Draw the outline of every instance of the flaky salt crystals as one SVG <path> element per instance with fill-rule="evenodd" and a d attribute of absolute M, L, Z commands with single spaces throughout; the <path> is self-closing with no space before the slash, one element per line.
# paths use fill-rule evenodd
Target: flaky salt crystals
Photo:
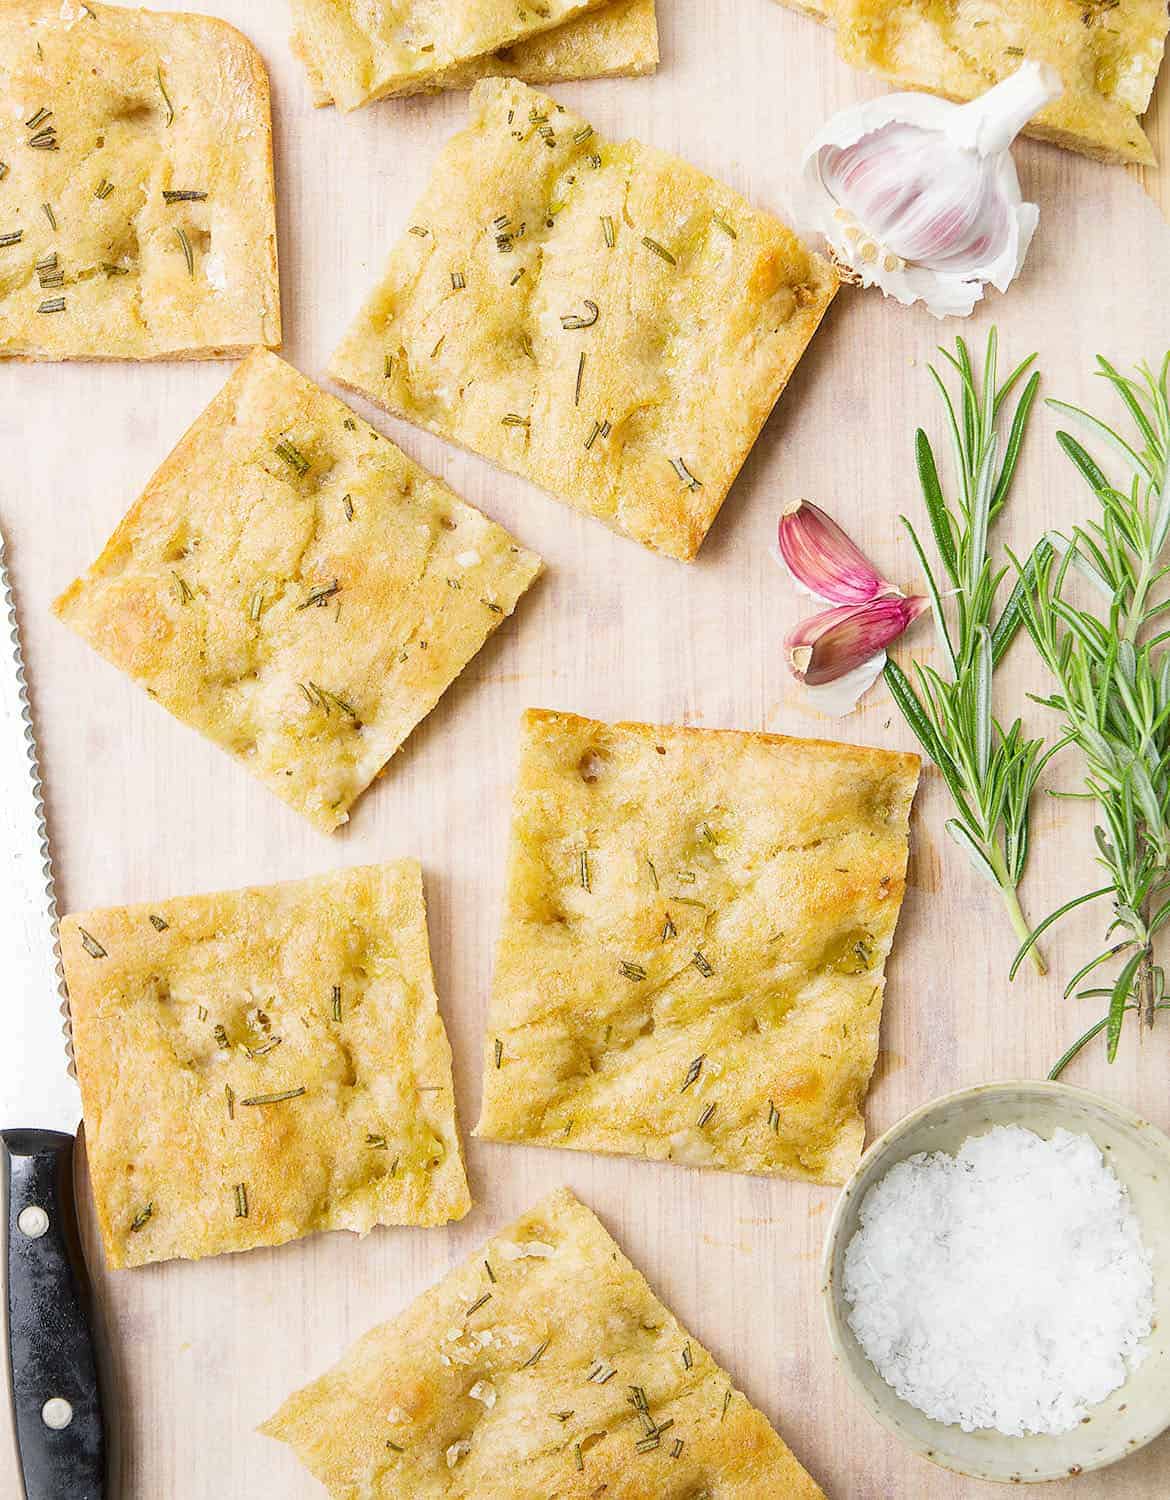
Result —
<path fill-rule="evenodd" d="M 1068 1432 L 1124 1381 L 1145 1355 L 1154 1312 L 1151 1260 L 1124 1188 L 1090 1137 L 1058 1129 L 1049 1141 L 1016 1125 L 968 1138 L 956 1155 L 916 1154 L 894 1167 L 868 1191 L 860 1209 L 860 1225 L 846 1250 L 843 1285 L 849 1324 L 871 1363 L 900 1396 L 937 1421 L 959 1424 L 966 1431 L 991 1427 L 1007 1435 Z"/>

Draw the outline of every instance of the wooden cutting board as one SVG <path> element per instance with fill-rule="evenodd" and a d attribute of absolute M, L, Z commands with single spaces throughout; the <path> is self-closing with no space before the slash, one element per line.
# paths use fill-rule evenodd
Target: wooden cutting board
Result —
<path fill-rule="evenodd" d="M 657 558 L 439 439 L 375 414 L 381 429 L 548 559 L 549 573 L 454 687 L 333 840 L 312 830 L 217 750 L 178 725 L 49 616 L 50 599 L 90 560 L 153 470 L 227 376 L 228 365 L 0 366 L 0 517 L 9 537 L 49 795 L 61 907 L 66 910 L 286 878 L 413 853 L 424 862 L 438 990 L 453 1044 L 462 1123 L 477 1118 L 481 1033 L 499 913 L 518 713 L 531 704 L 617 717 L 814 734 L 911 749 L 910 736 L 880 689 L 857 716 L 833 726 L 807 713 L 784 670 L 779 642 L 801 606 L 768 553 L 780 504 L 799 493 L 829 506 L 896 579 L 915 581 L 897 512 L 921 515 L 910 446 L 915 425 L 942 431 L 926 368 L 936 342 L 961 331 L 980 345 L 991 317 L 945 326 L 869 294 L 843 293 L 757 445 L 695 566 Z M 111 1404 L 120 1442 L 116 1500 L 309 1499 L 322 1493 L 285 1450 L 253 1430 L 285 1397 L 552 1186 L 566 1182 L 597 1211 L 656 1289 L 773 1421 L 833 1500 L 959 1500 L 991 1492 L 912 1458 L 860 1409 L 835 1366 L 822 1328 L 817 1259 L 834 1192 L 798 1184 L 467 1141 L 475 1210 L 450 1230 L 320 1236 L 274 1251 L 106 1275 L 89 1214 L 86 1235 L 115 1366 Z M 1093 1015 L 1060 998 L 1063 980 L 1094 950 L 1100 914 L 1072 920 L 1047 944 L 1053 976 L 1006 981 L 1012 941 L 995 902 L 943 834 L 946 802 L 928 771 L 916 806 L 911 881 L 889 975 L 881 1057 L 867 1109 L 872 1134 L 937 1093 L 987 1080 L 1040 1075 Z M 464 121 L 464 95 L 385 104 L 347 117 L 314 109 L 286 43 L 284 6 L 204 0 L 258 43 L 273 77 L 287 358 L 317 376 L 404 224 L 440 142 Z M 661 0 L 663 67 L 653 79 L 580 84 L 557 91 L 609 135 L 629 134 L 685 155 L 763 205 L 780 209 L 799 146 L 830 111 L 879 89 L 837 61 L 827 32 L 766 0 Z M 1040 349 L 1047 393 L 1102 402 L 1091 357 L 1158 358 L 1170 342 L 1170 231 L 1130 173 L 1029 144 L 1019 151 L 1025 191 L 1042 205 L 1041 226 L 1024 279 L 990 306 L 1007 358 Z M 1024 899 L 1034 917 L 1094 884 L 1086 813 L 1078 804 L 1041 800 Z M 1004 536 L 1024 547 L 1046 526 L 1083 516 L 1088 502 L 1056 448 L 1052 415 L 1039 411 Z M 1068 1075 L 1170 1125 L 1170 1025 L 1141 1046 L 1129 1035 L 1113 1069 L 1094 1050 Z M 1077 1500 L 1170 1494 L 1170 1437 L 1108 1473 L 1076 1481 Z M 1044 684 L 1023 642 L 1009 665 L 1009 700 Z M 1160 158 L 1170 164 L 1170 87 L 1151 120 Z M 0 1496 L 17 1490 L 5 1432 L 0 1445 Z M 1170 208 L 1170 169 L 1145 185 Z M 911 649 L 929 653 L 929 629 L 919 627 Z M 1072 785 L 1073 765 L 1056 767 L 1056 784 Z"/>

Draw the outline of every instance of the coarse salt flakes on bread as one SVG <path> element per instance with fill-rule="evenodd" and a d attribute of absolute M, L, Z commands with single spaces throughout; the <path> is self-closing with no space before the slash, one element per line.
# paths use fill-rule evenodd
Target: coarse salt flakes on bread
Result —
<path fill-rule="evenodd" d="M 272 353 L 256 350 L 236 371 L 151 480 L 91 568 L 56 601 L 56 613 L 182 721 L 211 738 L 293 807 L 326 832 L 346 821 L 351 806 L 519 600 L 542 568 L 539 559 L 332 397 Z"/>
<path fill-rule="evenodd" d="M 252 345 L 278 346 L 281 338 L 269 91 L 265 68 L 253 45 L 229 24 L 210 16 L 153 12 L 70 0 L 5 0 L 0 18 L 0 356 L 50 360 L 212 358 L 242 352 Z"/>
<path fill-rule="evenodd" d="M 849 63 L 875 72 L 899 87 L 921 89 L 958 100 L 973 99 L 1009 74 L 1026 58 L 1050 64 L 1061 76 L 1064 91 L 1025 126 L 1023 132 L 1103 160 L 1154 164 L 1153 149 L 1141 125 L 1163 57 L 1170 21 L 1165 0 L 951 0 L 944 6 L 933 0 L 781 0 L 785 4 L 835 27 L 839 52 Z"/>
<path fill-rule="evenodd" d="M 762 1415 L 664 1306 L 590 1210 L 562 1188 L 498 1234 L 395 1318 L 360 1338 L 331 1370 L 290 1398 L 261 1431 L 288 1444 L 336 1500 L 595 1500 L 824 1500 L 820 1489 Z"/>
<path fill-rule="evenodd" d="M 766 734 L 595 721 L 564 713 L 529 711 L 523 722 L 506 900 L 486 1035 L 482 1115 L 476 1133 L 492 1139 L 613 1153 L 828 1183 L 843 1182 L 860 1157 L 864 1133 L 861 1106 L 875 1062 L 887 960 L 904 892 L 910 807 L 920 771 L 917 755 Z"/>
<path fill-rule="evenodd" d="M 499 0 L 451 0 L 439 7 L 421 0 L 292 0 L 292 50 L 307 62 L 311 80 L 345 111 L 382 98 L 418 91 L 451 70 L 548 31 L 598 8 L 605 0 Z"/>
<path fill-rule="evenodd" d="M 580 79 L 640 76 L 654 72 L 660 58 L 655 0 L 612 0 L 606 5 L 496 51 L 456 64 L 440 73 L 427 74 L 400 85 L 395 91 L 395 98 L 416 93 L 468 89 L 483 77 L 505 76 L 540 85 Z M 314 104 L 322 108 L 334 102 L 313 60 L 310 40 L 294 35 L 291 42 L 307 73 Z"/>
<path fill-rule="evenodd" d="M 347 1229 L 363 1234 L 376 1224 L 438 1225 L 463 1216 L 470 1204 L 455 1120 L 450 1051 L 433 986 L 420 868 L 404 859 L 287 883 L 92 911 L 62 918 L 61 941 L 92 1186 L 108 1264 L 119 1267 L 275 1245 L 321 1230 Z"/>
<path fill-rule="evenodd" d="M 448 142 L 380 281 L 332 359 L 330 374 L 389 410 L 495 461 L 629 536 L 676 559 L 693 559 L 753 443 L 838 289 L 836 274 L 782 223 L 683 161 L 637 142 L 608 142 L 580 116 L 516 81 L 488 80 L 472 90 L 470 125 Z"/>

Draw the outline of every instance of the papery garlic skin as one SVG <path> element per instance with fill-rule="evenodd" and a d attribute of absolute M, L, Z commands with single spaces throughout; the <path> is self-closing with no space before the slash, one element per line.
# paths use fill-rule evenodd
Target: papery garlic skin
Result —
<path fill-rule="evenodd" d="M 806 706 L 827 717 L 842 718 L 853 712 L 864 695 L 874 684 L 885 668 L 888 654 L 883 650 L 841 677 L 824 684 L 805 686 L 803 696 Z"/>
<path fill-rule="evenodd" d="M 884 593 L 900 594 L 900 590 L 879 574 L 871 562 L 842 529 L 823 509 L 806 500 L 800 499 L 790 503 L 781 514 L 778 525 L 777 546 L 779 557 L 797 587 L 803 592 L 827 604 L 862 604 Z"/>
<path fill-rule="evenodd" d="M 899 636 L 929 606 L 929 600 L 920 596 L 883 595 L 864 604 L 837 606 L 801 622 L 790 632 L 785 641 L 786 660 L 793 675 L 810 687 L 833 682 L 862 666 Z"/>
<path fill-rule="evenodd" d="M 1036 205 L 1023 202 L 1009 147 L 1023 125 L 1062 91 L 1059 76 L 1050 67 L 1026 61 L 1014 74 L 970 103 L 958 105 L 923 94 L 899 93 L 838 112 L 818 133 L 803 156 L 802 197 L 796 215 L 808 230 L 823 236 L 845 277 L 865 286 L 875 285 L 907 306 L 921 300 L 935 316 L 969 316 L 987 283 L 1004 292 L 1021 269 L 1039 218 Z"/>

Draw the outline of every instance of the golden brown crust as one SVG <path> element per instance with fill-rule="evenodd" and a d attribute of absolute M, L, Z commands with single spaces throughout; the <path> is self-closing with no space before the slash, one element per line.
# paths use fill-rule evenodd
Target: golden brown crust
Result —
<path fill-rule="evenodd" d="M 780 223 L 686 163 L 637 142 L 605 142 L 581 117 L 512 80 L 477 83 L 471 97 L 472 124 L 448 143 L 379 284 L 331 361 L 330 374 L 390 410 L 535 481 L 568 503 L 671 557 L 694 557 L 735 476 L 837 289 L 836 273 Z"/>
<path fill-rule="evenodd" d="M 450 72 L 459 72 L 476 61 L 551 30 L 600 7 L 606 0 L 538 0 L 538 4 L 516 4 L 514 0 L 460 0 L 437 8 L 425 0 L 405 0 L 394 5 L 387 0 L 292 0 L 293 21 L 292 50 L 301 58 L 311 60 L 310 77 L 346 112 L 380 99 L 448 85 L 440 81 Z"/>
<path fill-rule="evenodd" d="M 86 575 L 60 595 L 56 613 L 181 720 L 217 742 L 292 806 L 327 832 L 346 820 L 349 808 L 516 603 L 540 571 L 540 559 L 413 462 L 348 408 L 274 355 L 257 350 L 240 366 L 155 475 Z"/>
<path fill-rule="evenodd" d="M 704 1493 L 725 1500 L 824 1500 L 821 1491 L 763 1417 L 662 1304 L 592 1213 L 562 1188 L 499 1234 L 397 1317 L 359 1339 L 332 1370 L 291 1397 L 261 1431 L 289 1444 L 335 1500 L 458 1500 L 598 1500 L 699 1500 Z"/>
<path fill-rule="evenodd" d="M 470 1205 L 455 1120 L 450 1051 L 434 993 L 419 866 L 407 860 L 381 866 L 357 867 L 302 881 L 95 911 L 63 918 L 60 935 L 84 1114 L 89 1168 L 108 1264 L 119 1267 L 275 1245 L 321 1230 L 348 1229 L 364 1234 L 375 1224 L 437 1225 L 462 1216 Z"/>
<path fill-rule="evenodd" d="M 836 27 L 840 54 L 851 63 L 878 73 L 892 83 L 964 101 L 976 96 L 1014 70 L 1024 56 L 1048 63 L 1061 74 L 1065 91 L 1026 127 L 1026 133 L 1102 160 L 1154 164 L 1153 149 L 1141 126 L 1162 59 L 1170 20 L 1164 0 L 957 0 L 944 8 L 926 0 L 784 0 L 785 4 Z"/>
<path fill-rule="evenodd" d="M 8 168 L 0 184 L 0 234 L 20 233 L 19 241 L 0 250 L 0 356 L 50 360 L 216 358 L 256 345 L 279 346 L 281 336 L 269 89 L 265 66 L 252 44 L 231 25 L 208 16 L 158 13 L 68 0 L 12 0 L 0 13 L 0 158 Z M 206 194 L 167 201 L 163 193 Z"/>
<path fill-rule="evenodd" d="M 609 725 L 567 714 L 531 710 L 524 718 L 506 906 L 485 1043 L 485 1087 L 478 1133 L 491 1138 L 625 1154 L 831 1183 L 843 1181 L 860 1156 L 864 1130 L 860 1108 L 876 1056 L 884 971 L 904 890 L 909 812 L 920 764 L 913 755 L 780 736 L 636 724 Z"/>
<path fill-rule="evenodd" d="M 454 66 L 445 72 L 415 80 L 396 89 L 394 97 L 423 92 L 469 89 L 482 77 L 509 76 L 530 84 L 541 85 L 580 79 L 639 76 L 654 72 L 660 59 L 655 0 L 612 0 L 602 7 L 496 52 Z M 333 101 L 301 38 L 294 37 L 291 45 L 305 67 L 316 107 L 329 106 Z"/>

